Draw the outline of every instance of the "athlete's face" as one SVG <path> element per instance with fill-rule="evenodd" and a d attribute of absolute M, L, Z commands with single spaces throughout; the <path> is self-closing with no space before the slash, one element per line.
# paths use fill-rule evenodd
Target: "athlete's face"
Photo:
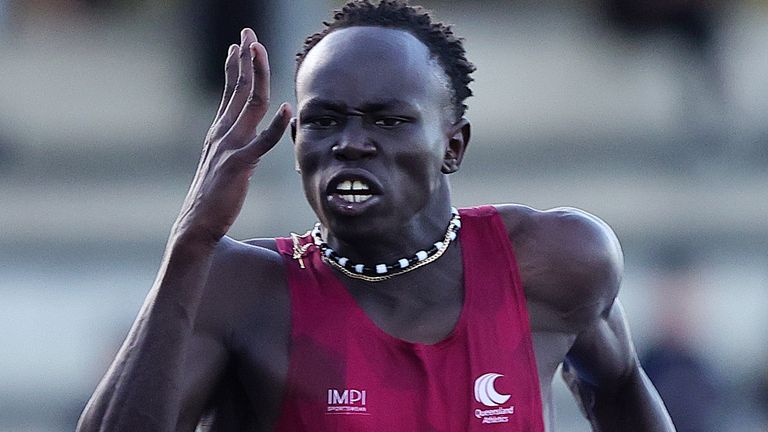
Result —
<path fill-rule="evenodd" d="M 322 223 L 335 232 L 347 232 L 362 235 L 369 230 L 386 231 L 409 222 L 414 215 L 428 206 L 440 188 L 447 188 L 445 174 L 458 168 L 469 131 L 466 120 L 456 121 L 451 106 L 451 95 L 444 72 L 425 45 L 408 32 L 378 27 L 353 27 L 332 32 L 313 48 L 305 59 L 297 75 L 297 120 L 292 126 L 297 158 L 307 199 Z"/>

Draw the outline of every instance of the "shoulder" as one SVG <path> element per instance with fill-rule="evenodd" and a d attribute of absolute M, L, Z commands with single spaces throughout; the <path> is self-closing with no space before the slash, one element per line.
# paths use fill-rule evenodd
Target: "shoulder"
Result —
<path fill-rule="evenodd" d="M 280 254 L 271 248 L 268 240 L 242 242 L 225 236 L 216 247 L 211 264 L 201 305 L 198 324 L 199 328 L 208 327 L 229 335 L 236 329 L 267 313 L 276 313 L 288 307 L 288 297 L 283 260 Z"/>
<path fill-rule="evenodd" d="M 267 287 L 272 280 L 271 275 L 280 275 L 283 270 L 283 262 L 282 258 L 274 246 L 274 240 L 264 239 L 241 241 L 226 236 L 221 239 L 215 250 L 210 271 L 209 282 L 231 285 L 243 280 L 252 280 L 257 276 L 258 285 Z"/>
<path fill-rule="evenodd" d="M 504 222 L 516 252 L 519 269 L 528 297 L 549 306 L 553 311 L 564 317 L 591 319 L 597 314 L 606 313 L 617 294 L 623 271 L 623 256 L 619 242 L 614 232 L 604 221 L 584 211 L 574 208 L 564 207 L 543 211 L 520 205 L 502 205 L 496 206 Z"/>
<path fill-rule="evenodd" d="M 264 238 L 246 240 L 242 241 L 234 239 L 228 236 L 224 236 L 219 243 L 215 251 L 214 258 L 214 266 L 219 267 L 219 266 L 236 265 L 245 261 L 251 264 L 255 264 L 257 268 L 277 266 L 282 266 L 282 260 L 276 246 L 276 240 Z M 234 264 L 231 260 L 235 260 Z"/>

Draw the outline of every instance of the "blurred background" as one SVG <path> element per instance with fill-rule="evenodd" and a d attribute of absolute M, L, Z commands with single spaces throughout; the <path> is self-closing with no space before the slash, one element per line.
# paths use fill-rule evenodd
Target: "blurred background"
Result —
<path fill-rule="evenodd" d="M 456 205 L 517 201 L 539 208 L 572 205 L 599 215 L 617 231 L 626 252 L 626 276 L 621 294 L 642 360 L 668 404 L 679 431 L 768 431 L 768 131 L 768 3 L 758 0 L 542 0 L 472 1 L 423 1 L 465 38 L 469 57 L 477 66 L 468 116 L 473 123 L 473 140 L 462 170 L 452 178 Z M 0 0 L 0 431 L 72 431 L 78 415 L 120 345 L 154 277 L 171 226 L 193 174 L 204 135 L 219 101 L 226 45 L 238 41 L 240 28 L 251 25 L 271 52 L 274 108 L 283 100 L 292 101 L 293 54 L 341 2 L 322 0 L 260 1 Z M 293 168 L 292 146 L 287 138 L 260 163 L 245 209 L 231 234 L 237 238 L 304 232 L 314 221 Z M 557 385 L 558 432 L 581 432 L 590 430 L 562 385 Z"/>

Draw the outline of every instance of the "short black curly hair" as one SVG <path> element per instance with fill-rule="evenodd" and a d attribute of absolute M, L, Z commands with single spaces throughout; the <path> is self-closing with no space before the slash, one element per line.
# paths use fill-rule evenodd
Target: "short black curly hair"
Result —
<path fill-rule="evenodd" d="M 419 6 L 411 6 L 402 0 L 381 0 L 376 6 L 368 0 L 355 0 L 347 3 L 339 10 L 335 10 L 332 22 L 324 22 L 325 29 L 306 38 L 302 51 L 296 55 L 296 69 L 297 73 L 308 53 L 314 47 L 326 36 L 337 29 L 360 26 L 375 26 L 405 30 L 409 32 L 427 46 L 444 70 L 449 80 L 452 93 L 452 102 L 458 118 L 464 115 L 467 108 L 463 101 L 473 94 L 468 85 L 473 80 L 469 75 L 477 69 L 467 59 L 462 40 L 455 36 L 450 26 L 440 22 L 433 22 L 430 12 Z"/>

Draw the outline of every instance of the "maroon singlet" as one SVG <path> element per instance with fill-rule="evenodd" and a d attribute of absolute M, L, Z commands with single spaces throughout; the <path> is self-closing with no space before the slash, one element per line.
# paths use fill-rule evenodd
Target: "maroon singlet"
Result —
<path fill-rule="evenodd" d="M 410 343 L 391 336 L 376 326 L 358 305 L 328 265 L 323 263 L 317 248 L 311 247 L 303 259 L 305 269 L 292 257 L 293 245 L 290 238 L 277 239 L 278 248 L 285 258 L 291 299 L 291 348 L 287 387 L 277 425 L 277 432 L 326 432 L 495 431 L 544 432 L 540 391 L 524 294 L 511 244 L 504 225 L 495 208 L 488 206 L 460 210 L 462 226 L 459 233 L 462 250 L 465 296 L 463 308 L 455 328 L 447 338 L 435 344 Z M 312 241 L 306 235 L 301 242 Z"/>

